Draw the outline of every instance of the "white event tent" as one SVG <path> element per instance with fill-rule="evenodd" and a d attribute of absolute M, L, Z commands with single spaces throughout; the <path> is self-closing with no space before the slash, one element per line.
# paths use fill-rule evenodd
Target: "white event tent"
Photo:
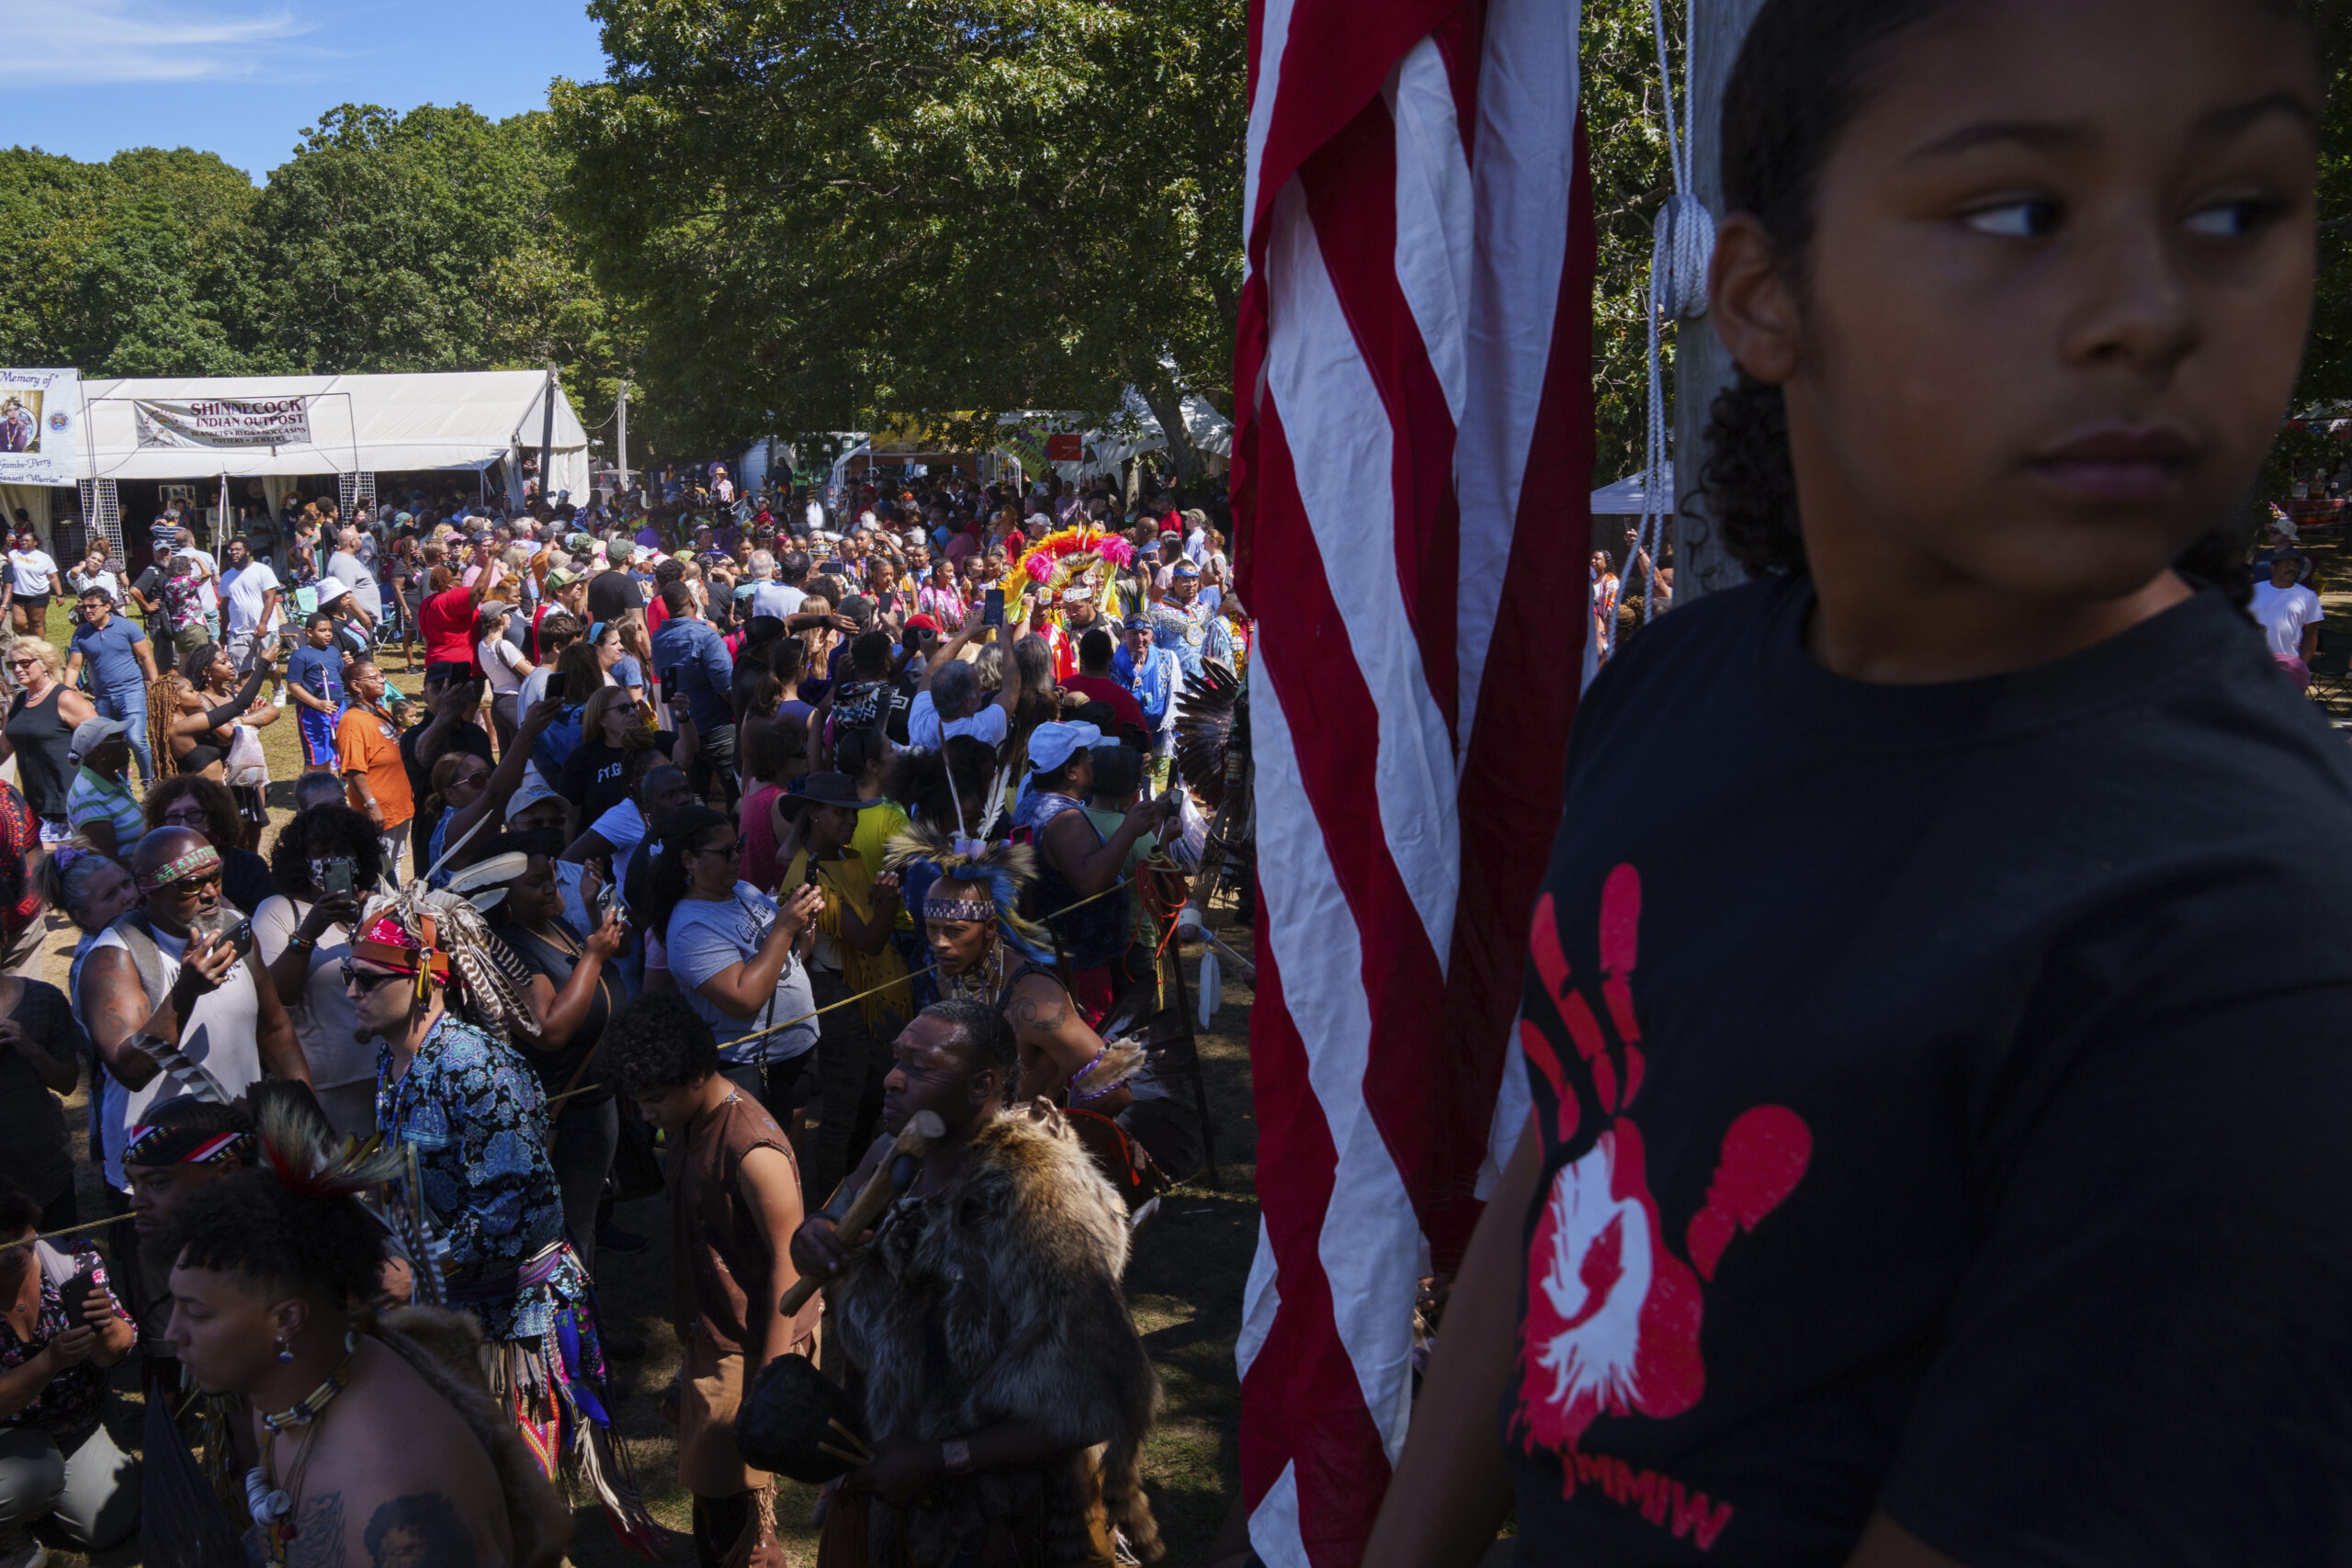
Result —
<path fill-rule="evenodd" d="M 537 457 L 543 433 L 548 377 L 540 370 L 284 377 L 123 378 L 85 381 L 86 439 L 75 457 L 86 510 L 120 543 L 111 501 L 116 482 L 183 481 L 201 491 L 238 479 L 263 480 L 273 504 L 299 476 L 337 476 L 346 506 L 373 497 L 376 474 L 460 469 L 483 474 L 499 464 L 510 495 L 519 502 L 523 458 Z M 590 484 L 588 437 L 559 384 L 556 388 L 547 491 L 585 495 Z M 266 410 L 228 434 L 191 415 L 221 408 Z"/>

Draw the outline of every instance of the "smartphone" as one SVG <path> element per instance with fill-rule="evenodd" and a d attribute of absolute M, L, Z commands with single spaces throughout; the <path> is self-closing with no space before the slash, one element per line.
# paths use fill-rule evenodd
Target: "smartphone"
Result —
<path fill-rule="evenodd" d="M 325 862 L 322 868 L 321 885 L 322 893 L 328 896 L 348 896 L 353 892 L 356 866 L 352 859 L 335 858 Z"/>
<path fill-rule="evenodd" d="M 59 1289 L 61 1306 L 69 1327 L 85 1326 L 85 1314 L 87 1303 L 96 1287 L 96 1278 L 87 1272 L 70 1277 Z"/>
<path fill-rule="evenodd" d="M 223 937 L 241 959 L 250 953 L 254 944 L 254 932 L 250 919 L 242 919 L 223 933 Z"/>
<path fill-rule="evenodd" d="M 616 885 L 607 882 L 601 890 L 598 901 L 598 925 L 607 922 L 618 909 L 620 903 L 620 890 Z"/>
<path fill-rule="evenodd" d="M 992 586 L 985 591 L 982 622 L 983 626 L 1000 628 L 1005 626 L 1005 602 L 1003 589 Z"/>

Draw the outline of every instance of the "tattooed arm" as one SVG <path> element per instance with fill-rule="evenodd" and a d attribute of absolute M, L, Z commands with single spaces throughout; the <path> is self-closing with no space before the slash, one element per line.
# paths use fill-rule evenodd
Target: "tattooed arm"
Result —
<path fill-rule="evenodd" d="M 1103 1043 L 1057 980 L 1046 974 L 1031 974 L 1018 982 L 1003 1011 L 1019 1042 L 1021 1066 L 1014 1099 L 1017 1104 L 1039 1099 L 1059 1105 L 1068 1078 L 1083 1071 L 1103 1049 Z M 1109 1116 L 1128 1105 L 1132 1096 L 1124 1086 L 1087 1104 L 1086 1109 Z"/>

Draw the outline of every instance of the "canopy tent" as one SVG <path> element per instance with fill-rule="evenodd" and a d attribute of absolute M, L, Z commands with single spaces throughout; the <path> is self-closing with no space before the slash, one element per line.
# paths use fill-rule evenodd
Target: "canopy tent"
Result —
<path fill-rule="evenodd" d="M 361 474 L 439 469 L 484 470 L 503 459 L 510 490 L 519 491 L 522 459 L 538 453 L 548 377 L 538 370 L 424 374 L 108 379 L 85 382 L 87 439 L 76 460 L 82 479 L 102 480 L 149 480 Z M 556 387 L 548 491 L 585 495 L 589 486 L 588 437 L 560 386 Z M 222 410 L 259 410 L 242 420 L 213 417 Z"/>
<path fill-rule="evenodd" d="M 1595 516 L 1641 516 L 1645 511 L 1644 475 L 1637 474 L 1590 493 L 1590 512 Z M 1672 462 L 1662 465 L 1662 491 L 1649 510 L 1665 516 L 1673 516 L 1675 502 L 1674 469 Z"/>
<path fill-rule="evenodd" d="M 1168 444 L 1164 429 L 1135 387 L 1125 390 L 1122 416 L 1114 428 L 1091 430 L 1084 433 L 1084 457 L 1080 460 L 1051 463 L 1052 469 L 1063 479 L 1073 483 L 1098 477 L 1119 475 L 1125 463 L 1146 453 L 1165 450 Z M 1204 457 L 1229 461 L 1232 448 L 1232 422 L 1198 396 L 1186 391 L 1182 397 L 1183 418 L 1193 447 Z M 1036 421 L 1041 415 L 1008 415 L 1007 420 Z"/>

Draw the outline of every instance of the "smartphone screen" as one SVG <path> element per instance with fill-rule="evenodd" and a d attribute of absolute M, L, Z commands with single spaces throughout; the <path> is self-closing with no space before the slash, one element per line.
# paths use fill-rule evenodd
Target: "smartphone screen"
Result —
<path fill-rule="evenodd" d="M 985 591 L 982 623 L 984 626 L 1001 628 L 1005 624 L 1005 604 L 1003 589 L 992 587 Z"/>

